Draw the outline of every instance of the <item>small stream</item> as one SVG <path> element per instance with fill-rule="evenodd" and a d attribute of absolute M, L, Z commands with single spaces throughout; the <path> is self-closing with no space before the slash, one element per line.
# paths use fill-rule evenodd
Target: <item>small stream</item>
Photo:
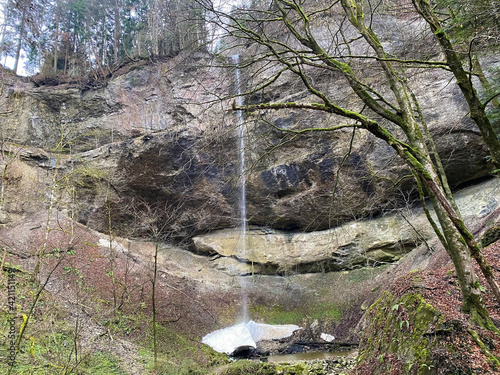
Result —
<path fill-rule="evenodd" d="M 261 357 L 260 360 L 265 362 L 272 363 L 292 363 L 304 361 L 325 360 L 333 360 L 346 357 L 351 354 L 355 353 L 357 349 L 345 349 L 347 350 L 329 351 L 314 351 L 297 353 L 289 354 L 282 354 L 272 355 L 265 357 Z"/>

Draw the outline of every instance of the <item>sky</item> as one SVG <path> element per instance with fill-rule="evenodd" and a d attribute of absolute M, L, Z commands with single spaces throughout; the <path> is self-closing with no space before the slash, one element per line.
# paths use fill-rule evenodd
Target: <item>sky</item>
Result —
<path fill-rule="evenodd" d="M 9 57 L 2 57 L 0 63 L 4 66 L 10 69 L 13 69 L 15 61 L 16 60 L 12 57 L 8 56 Z M 24 68 L 24 61 L 26 60 L 21 58 L 21 60 L 19 63 L 18 71 L 18 75 L 24 76 L 28 76 L 31 74 L 28 74 Z M 0 25 L 4 24 L 3 23 L 4 18 L 3 13 L 3 8 L 4 7 L 0 8 Z"/>

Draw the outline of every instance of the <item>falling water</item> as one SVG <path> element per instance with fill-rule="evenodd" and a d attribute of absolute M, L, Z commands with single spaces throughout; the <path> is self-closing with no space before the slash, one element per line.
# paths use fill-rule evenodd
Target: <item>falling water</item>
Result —
<path fill-rule="evenodd" d="M 244 120 L 242 111 L 236 111 L 237 121 L 237 131 L 239 162 L 239 185 L 240 189 L 239 204 L 241 231 L 239 246 L 238 257 L 242 259 L 246 259 L 246 228 L 247 224 L 246 203 L 246 190 L 245 167 L 245 147 Z M 242 96 L 240 70 L 238 66 L 240 58 L 239 55 L 234 55 L 230 57 L 231 62 L 235 65 L 235 70 L 236 104 L 239 106 L 243 104 Z M 241 294 L 242 312 L 243 322 L 249 322 L 248 312 L 247 291 L 246 280 L 244 277 L 240 277 Z"/>
<path fill-rule="evenodd" d="M 216 351 L 230 355 L 238 351 L 256 348 L 258 342 L 262 340 L 271 340 L 283 338 L 290 336 L 301 327 L 294 325 L 273 325 L 258 323 L 249 320 L 247 296 L 247 277 L 240 276 L 242 316 L 244 322 L 215 331 L 208 334 L 203 337 L 202 342 L 210 346 Z M 245 134 L 243 125 L 244 121 L 242 111 L 236 111 L 238 134 L 239 172 L 239 179 L 240 193 L 239 202 L 241 226 L 241 232 L 237 256 L 241 259 L 246 259 L 246 228 L 247 224 L 246 211 L 245 150 Z M 239 55 L 230 56 L 230 62 L 235 66 L 236 105 L 242 105 L 243 103 L 241 96 L 242 92 L 239 65 Z"/>

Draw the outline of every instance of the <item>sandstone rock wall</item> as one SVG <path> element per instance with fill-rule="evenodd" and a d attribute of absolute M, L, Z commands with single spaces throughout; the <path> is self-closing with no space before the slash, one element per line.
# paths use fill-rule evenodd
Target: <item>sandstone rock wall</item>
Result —
<path fill-rule="evenodd" d="M 307 233 L 294 233 L 261 229 L 249 230 L 244 239 L 241 230 L 231 229 L 218 231 L 198 236 L 193 239 L 197 252 L 213 256 L 219 255 L 225 258 L 213 260 L 215 264 L 220 264 L 220 268 L 231 274 L 274 273 L 286 274 L 292 272 L 323 272 L 353 269 L 368 266 L 377 266 L 395 262 L 410 251 L 421 245 L 426 247 L 430 254 L 433 250 L 429 244 L 435 235 L 422 209 L 399 210 L 395 213 L 369 220 L 352 221 L 332 229 Z M 496 178 L 477 185 L 466 188 L 456 194 L 456 201 L 464 218 L 473 230 L 480 221 L 498 209 L 500 200 L 500 184 Z"/>
<path fill-rule="evenodd" d="M 4 82 L 0 103 L 8 111 L 0 119 L 3 139 L 25 146 L 36 145 L 50 153 L 57 149 L 64 152 L 64 161 L 57 165 L 75 186 L 74 198 L 79 203 L 69 208 L 78 220 L 100 231 L 109 231 L 109 213 L 113 218 L 113 230 L 124 236 L 148 236 L 145 207 L 161 206 L 164 236 L 181 242 L 199 234 L 239 225 L 236 120 L 230 109 L 230 101 L 215 100 L 234 92 L 233 70 L 213 66 L 225 64 L 206 55 L 179 57 L 152 65 L 137 65 L 109 80 L 105 86 L 94 90 L 83 90 L 73 86 L 44 87 L 10 77 Z M 312 231 L 333 228 L 349 221 L 373 217 L 415 201 L 413 182 L 407 170 L 387 145 L 360 131 L 355 134 L 348 130 L 331 133 L 312 133 L 292 139 L 261 121 L 248 117 L 245 123 L 246 135 L 248 224 L 287 231 Z M 418 77 L 416 91 L 421 100 L 432 132 L 437 135 L 438 146 L 453 187 L 488 173 L 487 154 L 478 132 L 467 118 L 467 110 L 458 90 L 445 72 L 429 72 Z M 336 124 L 340 119 L 318 113 L 283 110 L 268 115 L 275 125 L 285 127 L 298 122 L 311 127 Z M 289 76 L 285 82 L 261 94 L 271 100 L 308 99 L 308 94 L 299 90 Z M 341 97 L 348 89 L 332 77 L 322 77 Z M 42 167 L 46 162 L 33 158 L 32 162 Z M 11 182 L 5 180 L 1 183 L 8 192 Z M 7 214 L 14 209 L 4 205 Z M 29 212 L 29 201 L 24 209 Z"/>

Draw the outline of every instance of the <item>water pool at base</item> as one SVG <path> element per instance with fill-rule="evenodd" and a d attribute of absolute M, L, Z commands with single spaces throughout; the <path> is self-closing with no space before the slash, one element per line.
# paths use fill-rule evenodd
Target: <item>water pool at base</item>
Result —
<path fill-rule="evenodd" d="M 354 349 L 349 350 L 337 351 L 318 351 L 288 354 L 273 355 L 266 357 L 260 359 L 271 363 L 291 363 L 303 361 L 324 360 L 330 360 L 348 356 L 350 354 L 354 353 Z"/>

